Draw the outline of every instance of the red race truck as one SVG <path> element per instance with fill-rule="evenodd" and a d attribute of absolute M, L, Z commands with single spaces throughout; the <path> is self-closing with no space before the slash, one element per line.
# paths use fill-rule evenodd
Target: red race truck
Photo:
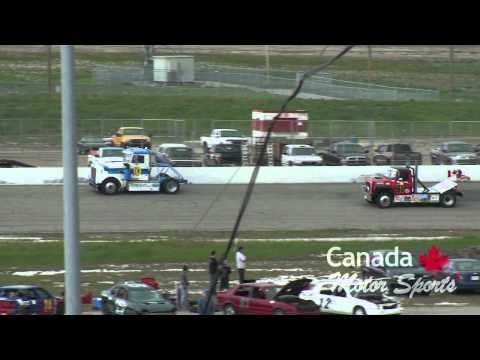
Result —
<path fill-rule="evenodd" d="M 464 175 L 461 170 L 449 171 L 447 179 L 433 186 L 429 187 L 422 183 L 418 176 L 418 167 L 410 167 L 394 167 L 390 169 L 389 174 L 385 175 L 376 175 L 367 177 L 363 186 L 364 194 L 364 199 L 368 202 L 376 205 L 381 208 L 388 208 L 395 204 L 436 204 L 450 209 L 456 205 L 457 197 L 463 195 L 458 190 L 458 182 L 467 181 L 470 179 Z"/>

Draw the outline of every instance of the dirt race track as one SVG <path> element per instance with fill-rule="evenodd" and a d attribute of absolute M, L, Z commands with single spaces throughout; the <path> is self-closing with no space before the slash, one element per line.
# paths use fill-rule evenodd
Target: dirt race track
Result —
<path fill-rule="evenodd" d="M 480 211 L 480 183 L 468 183 L 460 186 L 465 196 L 459 199 L 456 208 L 448 209 L 430 206 L 410 207 L 398 207 L 382 210 L 363 201 L 360 184 L 257 185 L 255 192 L 242 224 L 242 229 L 257 230 L 297 230 L 345 228 L 376 230 L 385 229 L 478 229 L 478 215 Z M 205 185 L 186 185 L 178 195 L 171 195 L 148 193 L 127 193 L 110 196 L 95 192 L 86 185 L 79 188 L 81 223 L 81 232 L 117 232 L 130 231 L 134 232 L 168 230 L 228 230 L 232 228 L 246 186 L 234 185 L 225 186 Z M 62 186 L 47 186 L 0 186 L 0 233 L 43 232 L 62 232 Z"/>

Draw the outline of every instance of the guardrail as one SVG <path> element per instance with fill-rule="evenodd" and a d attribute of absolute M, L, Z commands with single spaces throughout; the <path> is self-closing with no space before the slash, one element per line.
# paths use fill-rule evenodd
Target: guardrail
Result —
<path fill-rule="evenodd" d="M 379 173 L 385 173 L 389 167 L 385 166 L 334 167 L 322 167 L 262 167 L 257 180 L 257 184 L 310 184 L 333 183 L 357 183 L 362 181 L 362 177 Z M 192 184 L 248 184 L 254 167 L 233 167 L 223 168 L 193 167 L 191 168 L 178 168 L 182 175 Z M 61 185 L 63 181 L 63 168 L 13 168 L 9 169 L 0 169 L 0 185 Z M 418 177 L 425 182 L 439 182 L 448 177 L 448 171 L 461 169 L 463 174 L 471 178 L 471 181 L 480 181 L 480 169 L 479 165 L 451 166 L 435 166 L 425 165 L 419 167 Z M 87 183 L 90 170 L 82 167 L 78 169 L 79 183 Z"/>

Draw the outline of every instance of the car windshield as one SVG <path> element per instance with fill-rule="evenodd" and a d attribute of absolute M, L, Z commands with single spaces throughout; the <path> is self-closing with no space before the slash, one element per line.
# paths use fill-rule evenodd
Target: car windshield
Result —
<path fill-rule="evenodd" d="M 103 150 L 102 153 L 102 157 L 123 157 L 123 149 L 121 148 L 117 149 L 113 149 Z"/>
<path fill-rule="evenodd" d="M 145 288 L 137 289 L 129 289 L 129 300 L 135 302 L 157 302 L 164 301 L 164 299 L 161 294 L 154 290 L 149 289 Z"/>
<path fill-rule="evenodd" d="M 90 143 L 103 143 L 103 139 L 98 137 L 85 137 L 81 139 L 81 142 Z"/>
<path fill-rule="evenodd" d="M 315 150 L 312 148 L 293 148 L 292 151 L 292 155 L 315 155 Z"/>
<path fill-rule="evenodd" d="M 123 134 L 126 135 L 145 135 L 145 130 L 141 128 L 134 128 L 132 129 L 123 129 Z"/>
<path fill-rule="evenodd" d="M 457 270 L 460 271 L 480 271 L 480 261 L 457 261 L 455 265 Z"/>
<path fill-rule="evenodd" d="M 337 145 L 337 151 L 340 153 L 361 153 L 363 152 L 363 148 L 360 145 L 356 144 L 339 144 L 341 145 Z"/>
<path fill-rule="evenodd" d="M 168 149 L 169 154 L 172 159 L 191 159 L 193 155 L 193 153 L 192 149 L 188 148 L 179 147 L 177 148 L 172 148 Z"/>
<path fill-rule="evenodd" d="M 456 152 L 474 152 L 473 149 L 472 145 L 468 144 L 464 144 L 460 143 L 461 144 L 449 144 L 448 147 L 448 151 L 451 152 L 455 153 Z"/>
<path fill-rule="evenodd" d="M 236 130 L 223 130 L 225 131 L 221 131 L 221 137 L 243 137 L 240 131 Z"/>
<path fill-rule="evenodd" d="M 399 153 L 408 153 L 412 152 L 410 145 L 406 144 L 397 144 L 393 145 L 393 151 Z"/>

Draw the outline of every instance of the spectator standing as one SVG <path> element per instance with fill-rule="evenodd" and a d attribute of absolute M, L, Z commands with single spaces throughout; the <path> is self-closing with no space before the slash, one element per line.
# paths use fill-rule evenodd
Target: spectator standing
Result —
<path fill-rule="evenodd" d="M 227 262 L 227 260 L 224 260 L 220 268 L 220 291 L 224 290 L 229 289 L 229 277 L 231 272 L 232 272 L 230 267 Z"/>
<path fill-rule="evenodd" d="M 241 284 L 245 282 L 245 278 L 246 264 L 247 258 L 244 253 L 243 251 L 243 247 L 239 246 L 238 249 L 236 253 L 236 265 L 238 272 L 240 285 Z"/>
<path fill-rule="evenodd" d="M 216 258 L 216 251 L 212 251 L 210 255 L 209 261 L 209 265 L 208 269 L 209 273 L 209 288 L 213 288 L 212 287 L 217 275 L 219 266 L 218 267 L 218 262 Z"/>
<path fill-rule="evenodd" d="M 189 286 L 188 275 L 188 268 L 185 264 L 182 269 L 181 278 L 179 286 L 179 302 L 178 302 L 180 311 L 181 310 L 189 310 L 188 291 Z"/>

